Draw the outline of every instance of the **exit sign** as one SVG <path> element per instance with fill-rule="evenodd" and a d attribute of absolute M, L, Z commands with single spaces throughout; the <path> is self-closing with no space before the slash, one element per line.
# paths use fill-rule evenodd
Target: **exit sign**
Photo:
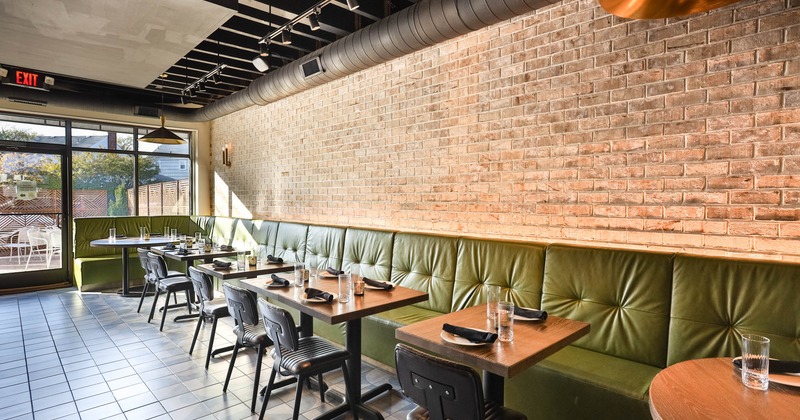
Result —
<path fill-rule="evenodd" d="M 54 83 L 54 79 L 41 73 L 33 71 L 21 69 L 9 69 L 7 76 L 3 81 L 3 84 L 47 91 L 49 91 L 49 87 Z"/>

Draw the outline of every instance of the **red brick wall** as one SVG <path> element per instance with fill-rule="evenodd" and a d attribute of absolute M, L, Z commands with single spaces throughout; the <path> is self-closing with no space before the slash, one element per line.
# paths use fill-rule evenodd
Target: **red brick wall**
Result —
<path fill-rule="evenodd" d="M 215 214 L 554 242 L 564 242 L 800 260 L 800 0 L 751 0 L 689 18 L 631 21 L 607 15 L 594 0 L 566 1 L 376 67 L 267 106 L 250 108 L 212 122 Z M 220 166 L 220 149 L 230 143 L 232 167 Z"/>

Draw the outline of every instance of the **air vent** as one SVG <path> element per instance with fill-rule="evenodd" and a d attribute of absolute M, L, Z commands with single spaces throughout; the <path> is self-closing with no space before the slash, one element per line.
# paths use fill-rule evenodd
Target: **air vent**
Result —
<path fill-rule="evenodd" d="M 158 118 L 160 115 L 159 108 L 143 106 L 134 106 L 134 115 L 140 116 L 153 117 Z"/>
<path fill-rule="evenodd" d="M 303 73 L 305 78 L 308 78 L 317 74 L 324 72 L 320 61 L 319 56 L 316 56 L 311 59 L 302 63 L 301 65 Z"/>

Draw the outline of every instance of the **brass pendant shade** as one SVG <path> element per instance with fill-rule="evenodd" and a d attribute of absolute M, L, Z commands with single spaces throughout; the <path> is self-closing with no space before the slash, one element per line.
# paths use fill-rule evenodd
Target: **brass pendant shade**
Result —
<path fill-rule="evenodd" d="M 616 16 L 634 19 L 657 19 L 684 16 L 707 11 L 739 2 L 741 0 L 599 0 L 599 2 L 606 11 Z"/>
<path fill-rule="evenodd" d="M 139 141 L 160 144 L 184 144 L 186 141 L 170 130 L 165 128 L 165 118 L 163 113 L 160 118 L 161 122 L 161 126 L 146 135 L 139 138 Z"/>

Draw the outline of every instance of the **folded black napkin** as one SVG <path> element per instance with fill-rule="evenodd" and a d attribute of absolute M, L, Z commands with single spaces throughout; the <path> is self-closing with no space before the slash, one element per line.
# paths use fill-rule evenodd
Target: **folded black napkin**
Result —
<path fill-rule="evenodd" d="M 127 236 L 123 235 L 119 234 L 121 235 L 115 235 L 115 238 L 124 238 Z"/>
<path fill-rule="evenodd" d="M 224 244 L 219 246 L 219 250 L 225 252 L 229 251 L 233 251 L 234 248 L 233 247 L 229 245 L 224 245 Z"/>
<path fill-rule="evenodd" d="M 171 243 L 167 243 L 163 248 L 163 249 L 168 250 L 172 250 L 176 249 L 176 248 L 175 244 Z"/>
<path fill-rule="evenodd" d="M 497 334 L 464 327 L 460 327 L 445 323 L 442 328 L 446 332 L 456 335 L 475 343 L 493 343 L 497 340 L 498 336 Z"/>
<path fill-rule="evenodd" d="M 771 359 L 769 362 L 769 373 L 774 374 L 794 373 L 795 374 L 800 373 L 800 361 L 796 361 L 774 360 Z M 733 362 L 735 366 L 741 369 L 741 359 L 735 359 Z"/>
<path fill-rule="evenodd" d="M 276 286 L 280 285 L 281 286 L 287 286 L 290 284 L 289 280 L 283 278 L 276 275 L 277 274 L 273 274 L 272 273 L 271 278 L 273 280 L 272 285 Z"/>
<path fill-rule="evenodd" d="M 321 298 L 330 303 L 333 301 L 334 296 L 330 293 L 318 289 L 312 288 L 306 288 L 305 290 L 307 299 Z"/>
<path fill-rule="evenodd" d="M 268 262 L 272 263 L 276 263 L 280 264 L 284 263 L 284 260 L 281 258 L 275 257 L 272 255 L 267 255 L 267 258 Z"/>
<path fill-rule="evenodd" d="M 533 309 L 522 308 L 515 306 L 514 311 L 514 315 L 526 318 L 534 319 L 534 318 L 542 320 L 547 320 L 547 312 Z"/>
<path fill-rule="evenodd" d="M 187 249 L 181 249 L 176 252 L 177 255 L 189 255 L 191 252 Z"/>
<path fill-rule="evenodd" d="M 390 282 L 379 281 L 371 279 L 364 277 L 363 280 L 367 285 L 378 288 L 386 290 L 392 290 L 394 286 L 394 284 Z"/>
<path fill-rule="evenodd" d="M 326 270 L 326 271 L 332 275 L 336 276 L 346 273 L 342 270 L 338 270 L 331 267 L 327 267 Z"/>
<path fill-rule="evenodd" d="M 213 260 L 213 265 L 218 268 L 228 268 L 231 266 L 231 262 L 229 262 L 218 260 L 214 259 L 216 260 Z"/>

